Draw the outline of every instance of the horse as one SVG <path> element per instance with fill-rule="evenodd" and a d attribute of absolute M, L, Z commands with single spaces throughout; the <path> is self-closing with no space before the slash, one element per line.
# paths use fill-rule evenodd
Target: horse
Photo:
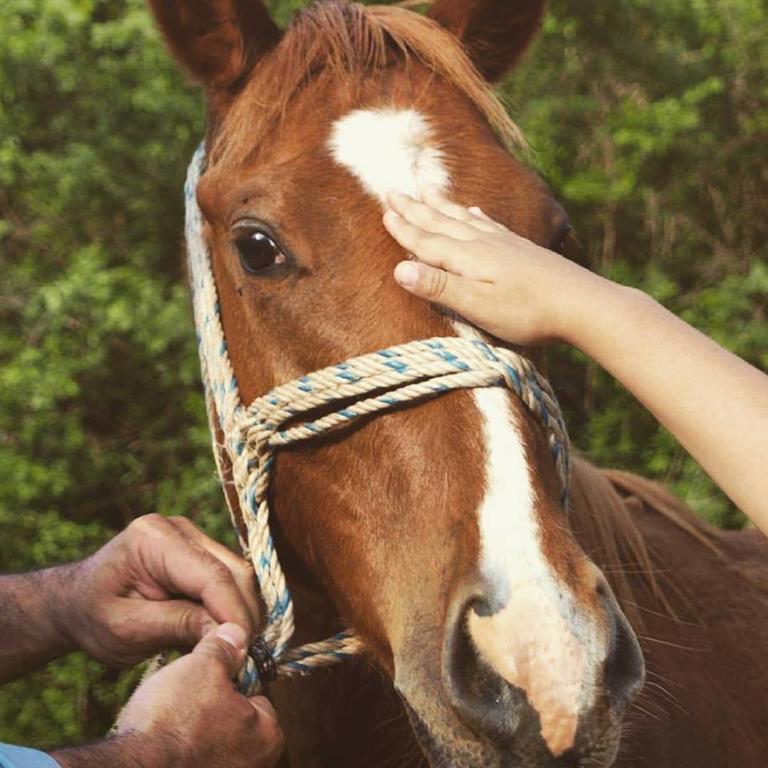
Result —
<path fill-rule="evenodd" d="M 541 427 L 513 393 L 495 387 L 456 391 L 358 423 L 342 433 L 285 448 L 276 460 L 270 492 L 274 539 L 296 600 L 297 640 L 306 642 L 350 624 L 365 642 L 367 660 L 269 687 L 287 735 L 286 766 L 459 766 L 499 768 L 682 766 L 763 766 L 768 749 L 768 666 L 760 654 L 768 639 L 768 547 L 757 532 L 715 532 L 660 486 L 627 473 L 598 469 L 578 457 L 574 463 L 569 514 L 563 514 L 560 485 Z M 207 102 L 206 165 L 197 188 L 229 355 L 246 403 L 289 379 L 374 350 L 429 337 L 479 338 L 476 329 L 396 288 L 390 273 L 403 254 L 381 225 L 382 206 L 390 188 L 416 195 L 426 185 L 439 186 L 461 203 L 476 206 L 533 242 L 556 249 L 569 230 L 567 215 L 540 178 L 515 156 L 525 140 L 491 93 L 492 85 L 517 63 L 542 23 L 542 0 L 435 0 L 425 15 L 400 6 L 363 6 L 338 0 L 322 0 L 299 10 L 285 31 L 275 26 L 261 0 L 148 0 L 168 47 L 184 69 L 204 88 Z"/>

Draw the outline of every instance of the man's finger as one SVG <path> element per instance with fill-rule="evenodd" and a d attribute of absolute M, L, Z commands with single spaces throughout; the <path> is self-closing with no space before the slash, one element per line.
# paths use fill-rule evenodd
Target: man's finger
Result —
<path fill-rule="evenodd" d="M 388 211 L 383 220 L 387 229 L 397 242 L 421 261 L 429 265 L 446 271 L 458 276 L 480 281 L 485 281 L 493 275 L 493 265 L 491 260 L 483 253 L 469 244 L 455 240 L 446 236 L 429 233 L 406 221 L 394 211 Z"/>
<path fill-rule="evenodd" d="M 256 726 L 263 744 L 265 753 L 264 758 L 264 763 L 275 764 L 284 747 L 284 735 L 278 721 L 277 714 L 269 700 L 262 696 L 249 697 L 248 701 L 258 714 L 258 718 Z"/>
<path fill-rule="evenodd" d="M 506 228 L 486 215 L 480 208 L 473 206 L 468 208 L 449 199 L 438 187 L 427 187 L 422 191 L 421 196 L 422 201 L 445 216 L 461 222 L 465 225 L 470 227 L 478 233 L 496 233 L 507 230 Z"/>
<path fill-rule="evenodd" d="M 260 626 L 262 617 L 262 609 L 256 577 L 252 565 L 241 556 L 233 552 L 227 547 L 209 537 L 190 520 L 182 516 L 175 516 L 167 519 L 185 536 L 223 563 L 229 570 L 251 614 L 251 622 L 256 629 Z"/>
<path fill-rule="evenodd" d="M 256 695 L 248 698 L 249 703 L 255 708 L 261 717 L 272 720 L 277 720 L 277 714 L 271 702 L 265 697 L 260 695 Z"/>
<path fill-rule="evenodd" d="M 208 633 L 195 647 L 192 653 L 192 657 L 214 667 L 220 668 L 226 675 L 227 679 L 233 680 L 245 659 L 247 637 L 244 629 L 235 623 L 226 623 L 221 625 L 214 631 Z"/>
<path fill-rule="evenodd" d="M 503 226 L 486 215 L 477 207 L 467 208 L 448 199 L 443 192 L 434 187 L 428 187 L 422 193 L 422 200 L 428 205 L 437 210 L 444 215 L 460 221 L 483 233 L 495 233 L 506 230 Z"/>
<path fill-rule="evenodd" d="M 218 622 L 235 622 L 252 633 L 256 630 L 251 611 L 227 566 L 207 551 L 187 539 L 187 546 L 165 551 L 164 556 L 164 570 L 172 589 L 179 593 L 198 599 Z"/>
<path fill-rule="evenodd" d="M 115 633 L 138 650 L 139 646 L 146 654 L 171 647 L 192 647 L 219 624 L 203 606 L 187 600 L 169 600 L 165 601 L 137 600 L 128 598 L 122 610 L 123 619 L 119 626 L 113 628 Z"/>
<path fill-rule="evenodd" d="M 210 614 L 220 623 L 232 621 L 254 633 L 255 629 L 249 608 L 240 591 L 231 572 L 224 563 L 187 537 L 165 518 L 153 515 L 139 525 L 141 517 L 131 525 L 133 532 L 128 545 L 131 555 L 137 558 L 145 574 L 144 578 L 156 583 L 172 594 L 179 594 L 201 601 Z"/>

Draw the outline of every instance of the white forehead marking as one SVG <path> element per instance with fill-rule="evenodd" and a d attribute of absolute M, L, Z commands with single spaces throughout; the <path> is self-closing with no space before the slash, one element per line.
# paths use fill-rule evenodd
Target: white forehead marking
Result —
<path fill-rule="evenodd" d="M 388 191 L 395 190 L 417 197 L 424 187 L 430 185 L 445 189 L 449 186 L 449 176 L 445 167 L 443 153 L 435 147 L 431 131 L 425 119 L 415 109 L 354 110 L 335 123 L 332 130 L 330 146 L 334 158 L 360 181 L 367 192 L 383 202 Z"/>
<path fill-rule="evenodd" d="M 479 388 L 471 391 L 481 417 L 486 452 L 485 493 L 477 516 L 482 549 L 479 570 L 487 587 L 494 612 L 490 616 L 468 615 L 468 628 L 477 649 L 486 662 L 513 685 L 523 688 L 542 719 L 542 734 L 553 753 L 560 754 L 573 743 L 578 715 L 594 698 L 595 674 L 604 655 L 594 622 L 582 615 L 568 586 L 562 584 L 543 555 L 540 526 L 535 511 L 536 501 L 523 438 L 507 393 L 497 388 Z M 451 183 L 442 152 L 435 145 L 427 120 L 415 110 L 353 110 L 334 124 L 328 146 L 335 160 L 358 179 L 365 191 L 385 203 L 386 193 L 394 189 L 418 198 L 427 184 L 447 189 Z M 459 320 L 453 324 L 459 337 L 480 338 L 475 329 Z"/>

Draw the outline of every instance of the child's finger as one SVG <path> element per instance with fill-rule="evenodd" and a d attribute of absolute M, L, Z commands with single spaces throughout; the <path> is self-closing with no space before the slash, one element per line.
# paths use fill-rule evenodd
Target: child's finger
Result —
<path fill-rule="evenodd" d="M 466 241 L 477 238 L 478 232 L 468 224 L 445 215 L 430 206 L 404 194 L 393 192 L 388 195 L 387 200 L 391 207 L 407 221 L 429 232 L 445 235 L 461 241 Z"/>
<path fill-rule="evenodd" d="M 388 231 L 403 248 L 425 262 L 441 267 L 446 267 L 445 254 L 451 251 L 451 246 L 456 246 L 456 241 L 446 236 L 430 232 L 408 221 L 392 209 L 384 212 L 383 223 Z"/>
<path fill-rule="evenodd" d="M 472 308 L 475 292 L 473 288 L 474 281 L 461 277 L 423 263 L 412 261 L 406 261 L 398 264 L 394 273 L 395 278 L 399 285 L 420 298 L 438 303 L 457 312 L 461 315 L 469 314 Z"/>
<path fill-rule="evenodd" d="M 468 208 L 469 213 L 472 214 L 474 223 L 479 225 L 482 223 L 492 231 L 497 232 L 506 232 L 509 230 L 502 224 L 501 224 L 490 217 L 478 206 L 472 206 Z"/>
<path fill-rule="evenodd" d="M 422 193 L 422 200 L 431 207 L 446 216 L 470 225 L 483 232 L 496 233 L 505 229 L 502 225 L 490 218 L 479 208 L 475 206 L 468 208 L 448 199 L 439 188 L 432 186 L 425 188 Z"/>
<path fill-rule="evenodd" d="M 487 258 L 476 254 L 470 255 L 464 243 L 440 234 L 431 233 L 407 221 L 393 210 L 384 213 L 383 222 L 387 230 L 404 249 L 428 265 L 462 276 L 480 280 L 488 279 Z"/>
<path fill-rule="evenodd" d="M 438 188 L 434 186 L 428 186 L 423 190 L 421 195 L 423 202 L 435 209 L 446 216 L 467 223 L 472 222 L 475 218 L 466 207 L 452 201 Z"/>

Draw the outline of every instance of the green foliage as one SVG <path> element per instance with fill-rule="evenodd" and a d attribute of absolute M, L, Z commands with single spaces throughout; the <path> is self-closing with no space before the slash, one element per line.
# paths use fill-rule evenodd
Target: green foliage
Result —
<path fill-rule="evenodd" d="M 186 163 L 203 130 L 202 98 L 176 72 L 141 0 L 3 0 L 0 23 L 0 372 L 0 570 L 27 569 L 82 557 L 140 513 L 188 514 L 215 535 L 223 537 L 228 525 L 210 457 L 181 253 L 181 186 Z M 764 172 L 768 132 L 768 54 L 765 7 L 761 0 L 701 0 L 683 5 L 672 0 L 565 3 L 553 0 L 541 40 L 502 90 L 534 147 L 533 159 L 571 213 L 586 259 L 597 269 L 650 292 L 694 324 L 755 364 L 768 365 L 768 330 L 765 319 L 768 272 L 766 264 L 768 178 Z M 618 386 L 586 360 L 564 350 L 555 356 L 555 379 L 568 409 L 575 442 L 597 462 L 634 469 L 669 482 L 700 512 L 719 524 L 738 526 L 743 520 L 670 436 Z M 0 738 L 37 746 L 79 740 L 103 734 L 131 681 L 76 654 L 0 691 Z M 269 5 L 282 24 L 303 0 L 273 0 Z"/>
<path fill-rule="evenodd" d="M 0 43 L 0 241 L 3 275 L 0 294 L 0 569 L 22 570 L 83 557 L 137 515 L 153 511 L 190 515 L 220 536 L 228 524 L 212 466 L 181 255 L 181 182 L 189 155 L 203 132 L 201 96 L 182 81 L 169 59 L 143 3 L 91 0 L 11 0 L 3 4 Z M 0 691 L 0 737 L 33 744 L 62 742 L 100 735 L 110 724 L 116 704 L 116 675 L 78 655 Z"/>

